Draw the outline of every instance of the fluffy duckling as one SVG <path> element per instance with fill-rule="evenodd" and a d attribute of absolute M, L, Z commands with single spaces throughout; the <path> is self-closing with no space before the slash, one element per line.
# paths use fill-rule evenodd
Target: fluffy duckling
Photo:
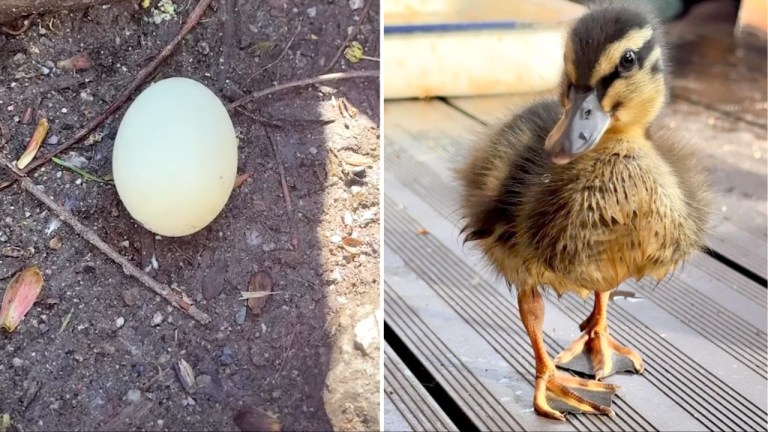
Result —
<path fill-rule="evenodd" d="M 568 411 L 611 415 L 613 410 L 577 394 L 573 389 L 615 392 L 617 387 L 599 380 L 615 372 L 617 356 L 630 360 L 637 374 L 643 371 L 642 358 L 632 349 L 618 344 L 607 331 L 607 310 L 610 292 L 626 279 L 650 276 L 659 281 L 681 261 L 703 247 L 709 218 L 710 196 L 703 173 L 694 163 L 694 155 L 672 137 L 653 130 L 652 123 L 666 101 L 664 53 L 656 21 L 643 12 L 626 7 L 606 6 L 589 11 L 576 22 L 566 38 L 560 100 L 543 100 L 520 112 L 473 150 L 460 171 L 465 241 L 476 243 L 498 272 L 517 289 L 520 315 L 532 344 L 536 362 L 534 406 L 538 414 L 563 421 L 566 414 L 549 406 L 552 397 L 569 406 Z M 571 292 L 585 297 L 594 292 L 594 310 L 580 326 L 584 333 L 553 360 L 546 351 L 542 335 L 544 307 L 540 288 L 552 287 L 558 295 Z M 577 378 L 557 371 L 556 367 L 581 354 L 590 356 L 595 380 Z"/>

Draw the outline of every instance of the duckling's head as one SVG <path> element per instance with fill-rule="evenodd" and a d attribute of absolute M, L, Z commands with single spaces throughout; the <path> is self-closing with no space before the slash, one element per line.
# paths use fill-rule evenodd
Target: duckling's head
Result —
<path fill-rule="evenodd" d="M 565 109 L 563 116 L 547 138 L 545 146 L 555 164 L 564 164 L 595 147 L 606 134 L 631 135 L 635 133 L 643 133 L 662 107 L 666 97 L 663 50 L 656 22 L 651 16 L 637 9 L 619 6 L 608 6 L 592 10 L 579 19 L 568 34 L 565 45 L 564 61 L 565 65 L 561 89 L 561 101 Z"/>

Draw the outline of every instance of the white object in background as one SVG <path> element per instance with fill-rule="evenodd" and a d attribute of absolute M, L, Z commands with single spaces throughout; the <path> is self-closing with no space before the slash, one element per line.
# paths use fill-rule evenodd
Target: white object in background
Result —
<path fill-rule="evenodd" d="M 188 235 L 198 231 L 211 223 L 224 207 L 233 188 L 237 166 L 237 139 L 233 125 L 224 105 L 213 92 L 203 85 L 191 79 L 176 77 L 162 80 L 146 88 L 130 106 L 120 124 L 113 150 L 113 176 L 119 196 L 131 216 L 147 229 L 155 233 L 171 237 Z"/>
<path fill-rule="evenodd" d="M 382 53 L 383 93 L 385 99 L 442 96 L 469 96 L 511 93 L 529 93 L 545 91 L 556 87 L 562 75 L 564 37 L 569 25 L 586 10 L 583 6 L 563 0 L 454 0 L 443 2 L 430 1 L 422 6 L 416 0 L 398 0 L 384 10 L 384 41 Z"/>

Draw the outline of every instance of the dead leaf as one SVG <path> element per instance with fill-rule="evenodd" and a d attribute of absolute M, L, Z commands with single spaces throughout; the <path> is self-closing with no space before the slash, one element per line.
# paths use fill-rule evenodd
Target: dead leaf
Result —
<path fill-rule="evenodd" d="M 233 189 L 235 189 L 241 186 L 245 181 L 249 179 L 252 175 L 251 173 L 245 173 L 237 176 L 235 180 Z"/>
<path fill-rule="evenodd" d="M 23 154 L 19 158 L 16 164 L 19 169 L 23 169 L 33 160 L 39 149 L 49 129 L 49 124 L 46 118 L 42 118 L 39 122 Z"/>
<path fill-rule="evenodd" d="M 358 110 L 354 107 L 349 104 L 344 98 L 339 98 L 339 109 L 342 116 L 351 119 L 355 118 L 357 116 Z"/>
<path fill-rule="evenodd" d="M 344 162 L 350 165 L 355 166 L 367 166 L 372 164 L 373 160 L 366 156 L 361 155 L 354 153 L 346 153 L 343 157 Z"/>
<path fill-rule="evenodd" d="M 30 107 L 26 108 L 22 115 L 20 119 L 20 124 L 25 125 L 29 123 L 32 119 L 32 117 L 34 113 L 34 109 L 33 107 Z"/>
<path fill-rule="evenodd" d="M 43 275 L 38 266 L 34 266 L 25 269 L 16 275 L 9 283 L 5 291 L 0 309 L 0 328 L 4 328 L 9 332 L 13 332 L 31 308 L 42 290 L 43 284 Z"/>
<path fill-rule="evenodd" d="M 243 432 L 278 432 L 282 430 L 282 425 L 277 416 L 269 412 L 256 408 L 245 408 L 238 411 L 234 414 L 233 421 L 238 428 Z"/>
<path fill-rule="evenodd" d="M 362 245 L 362 241 L 354 237 L 345 237 L 341 242 L 344 249 L 353 254 L 359 254 L 359 249 Z"/>
<path fill-rule="evenodd" d="M 430 233 L 427 229 L 423 228 L 421 228 L 416 231 L 416 234 L 421 235 L 426 235 Z"/>
<path fill-rule="evenodd" d="M 2 249 L 2 254 L 5 256 L 15 258 L 22 257 L 24 254 L 24 250 L 18 247 L 12 246 L 7 246 Z"/>
<path fill-rule="evenodd" d="M 25 382 L 24 386 L 26 389 L 22 398 L 22 406 L 26 409 L 31 403 L 35 398 L 39 391 L 42 385 L 41 381 L 33 379 Z"/>
<path fill-rule="evenodd" d="M 227 262 L 216 253 L 213 260 L 214 264 L 208 270 L 203 278 L 202 285 L 202 291 L 203 297 L 207 300 L 211 300 L 219 295 L 222 291 L 224 287 L 224 277 L 228 268 Z"/>
<path fill-rule="evenodd" d="M 11 419 L 10 414 L 6 413 L 5 413 L 0 416 L 0 432 L 5 432 L 10 428 L 11 424 Z"/>
<path fill-rule="evenodd" d="M 85 70 L 91 68 L 92 64 L 90 57 L 87 53 L 79 53 L 67 59 L 57 62 L 56 67 L 61 70 L 72 71 Z"/>
<path fill-rule="evenodd" d="M 272 292 L 273 286 L 273 280 L 270 273 L 262 270 L 253 274 L 249 282 L 249 292 L 262 294 L 258 297 L 254 298 L 248 298 L 247 303 L 249 308 L 254 315 L 259 315 L 268 300 L 268 294 Z"/>
<path fill-rule="evenodd" d="M 179 379 L 185 391 L 190 394 L 194 393 L 195 389 L 195 376 L 194 372 L 192 368 L 184 359 L 180 359 L 177 364 L 176 371 Z"/>

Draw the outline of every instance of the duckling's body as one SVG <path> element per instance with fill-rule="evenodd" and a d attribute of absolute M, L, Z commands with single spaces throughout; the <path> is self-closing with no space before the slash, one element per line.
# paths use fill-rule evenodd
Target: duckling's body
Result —
<path fill-rule="evenodd" d="M 660 279 L 679 262 L 702 246 L 706 223 L 708 198 L 703 177 L 694 165 L 695 157 L 668 137 L 656 136 L 652 141 L 644 136 L 605 136 L 594 149 L 565 165 L 553 164 L 544 148 L 544 141 L 564 112 L 556 100 L 545 100 L 533 105 L 511 119 L 487 141 L 475 150 L 463 172 L 466 185 L 464 200 L 467 240 L 475 240 L 506 279 L 522 290 L 547 285 L 561 294 L 572 291 L 585 298 L 589 293 L 610 291 L 626 279 L 650 276 Z"/>
<path fill-rule="evenodd" d="M 695 155 L 670 136 L 654 131 L 651 125 L 666 99 L 662 46 L 654 20 L 636 10 L 619 7 L 605 7 L 588 12 L 574 26 L 565 43 L 565 69 L 560 100 L 545 100 L 534 104 L 512 118 L 472 151 L 461 173 L 465 240 L 475 242 L 500 274 L 517 287 L 520 316 L 529 335 L 536 360 L 536 383 L 534 406 L 538 414 L 562 420 L 565 414 L 553 409 L 545 396 L 555 397 L 577 412 L 612 414 L 611 409 L 584 398 L 572 390 L 615 391 L 616 386 L 598 381 L 614 372 L 615 356 L 628 358 L 638 374 L 644 369 L 642 359 L 635 351 L 616 342 L 608 333 L 607 310 L 610 291 L 629 278 L 662 277 L 703 245 L 709 213 L 709 193 L 702 170 L 695 165 Z M 572 292 L 585 297 L 595 292 L 595 308 L 580 326 L 584 333 L 552 361 L 545 348 L 542 332 L 544 305 L 539 289 L 548 285 L 560 294 Z M 595 380 L 576 378 L 557 372 L 555 365 L 565 363 L 584 351 L 591 357 Z"/>

